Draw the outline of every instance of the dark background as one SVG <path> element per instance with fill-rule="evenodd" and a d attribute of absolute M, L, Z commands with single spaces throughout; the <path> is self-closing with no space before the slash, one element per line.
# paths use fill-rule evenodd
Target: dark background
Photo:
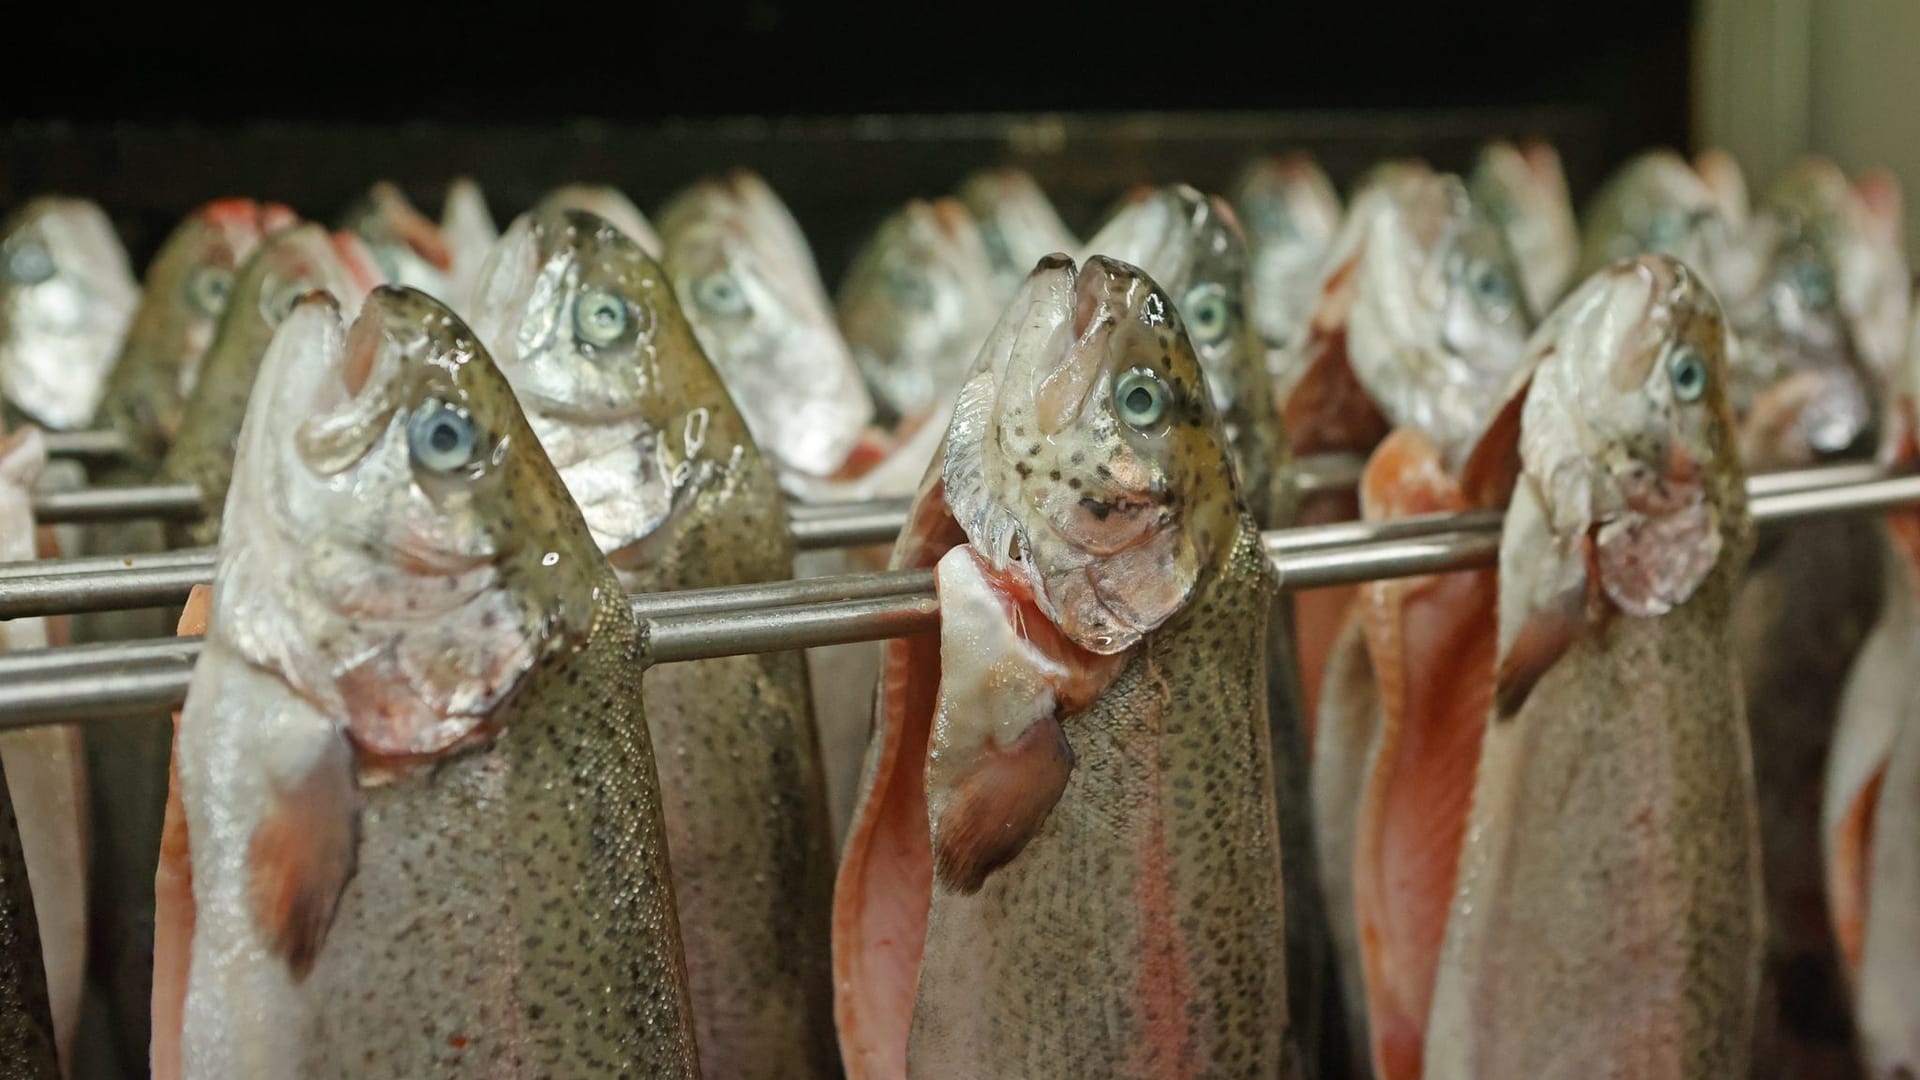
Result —
<path fill-rule="evenodd" d="M 1635 147 L 1688 144 L 1690 3 L 1395 5 L 1327 0 L 1311 5 L 879 5 L 732 0 L 691 9 L 522 3 L 499 15 L 471 8 L 285 6 L 217 12 L 75 10 L 67 26 L 19 35 L 56 63 L 57 78 L 10 77 L 0 99 L 0 205 L 53 189 L 100 198 L 143 257 L 177 217 L 205 198 L 232 193 L 279 198 L 310 214 L 329 217 L 376 177 L 396 178 L 431 212 L 451 175 L 475 174 L 503 220 L 553 184 L 576 178 L 617 182 L 649 212 L 674 188 L 701 173 L 741 163 L 765 172 L 808 229 L 831 278 L 861 234 L 893 203 L 947 190 L 972 166 L 1011 160 L 1032 169 L 1054 194 L 1070 224 L 1085 228 L 1114 195 L 1136 182 L 1184 180 L 1219 189 L 1250 153 L 1295 146 L 1313 150 L 1343 184 L 1381 155 L 1415 153 L 1455 169 L 1489 136 L 1544 136 L 1560 147 L 1578 198 Z"/>

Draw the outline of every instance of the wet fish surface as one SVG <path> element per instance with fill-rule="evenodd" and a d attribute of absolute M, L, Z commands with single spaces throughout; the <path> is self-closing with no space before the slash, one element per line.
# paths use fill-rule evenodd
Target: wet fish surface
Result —
<path fill-rule="evenodd" d="M 49 196 L 32 200 L 0 221 L 0 395 L 13 414 L 9 423 L 28 422 L 53 430 L 72 430 L 90 424 L 140 296 L 124 249 L 107 216 L 96 204 L 80 199 Z"/>

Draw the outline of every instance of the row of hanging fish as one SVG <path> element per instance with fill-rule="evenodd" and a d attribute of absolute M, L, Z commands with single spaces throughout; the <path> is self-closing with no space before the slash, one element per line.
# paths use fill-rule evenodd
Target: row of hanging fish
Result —
<path fill-rule="evenodd" d="M 14 560 L 54 551 L 26 507 L 46 461 L 34 429 L 112 425 L 136 451 L 110 479 L 196 482 L 217 511 L 195 524 L 87 537 L 104 550 L 219 543 L 218 573 L 177 624 L 207 641 L 176 724 L 37 729 L 0 736 L 12 821 L 0 817 L 0 1052 L 48 1076 L 902 1076 L 1677 1077 L 1897 1075 L 1920 1066 L 1920 865 L 1900 826 L 1920 812 L 1920 738 L 1904 736 L 1920 664 L 1920 515 L 1754 531 L 1744 477 L 1877 448 L 1896 465 L 1918 455 L 1899 188 L 1810 160 L 1753 204 L 1731 159 L 1645 154 L 1603 187 L 1579 227 L 1552 150 L 1498 144 L 1465 180 L 1409 160 L 1376 167 L 1345 201 L 1306 157 L 1260 160 L 1225 199 L 1180 186 L 1134 191 L 1083 244 L 1023 173 L 996 170 L 887 218 L 831 298 L 800 227 L 766 183 L 746 172 L 695 183 L 650 221 L 611 188 L 563 187 L 498 234 L 476 186 L 456 183 L 436 224 L 383 184 L 332 233 L 270 203 L 212 202 L 168 239 L 138 290 L 103 214 L 84 201 L 39 199 L 0 226 L 0 385 L 15 433 L 0 446 L 0 541 Z M 937 637 L 654 666 L 624 595 L 884 566 L 933 569 L 943 612 Z M 1505 507 L 1498 567 L 1281 596 L 1259 529 Z M 781 523 L 787 502 L 913 494 L 908 526 L 891 550 L 797 555 Z M 1295 495 L 1295 454 L 1366 456 L 1359 490 Z M 77 623 L 79 639 L 158 635 L 148 612 Z M 63 624 L 8 623 L 13 648 L 67 639 Z"/>

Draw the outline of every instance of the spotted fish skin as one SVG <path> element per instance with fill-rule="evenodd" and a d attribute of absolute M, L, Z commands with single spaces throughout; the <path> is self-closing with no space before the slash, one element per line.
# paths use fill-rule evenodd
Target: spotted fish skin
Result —
<path fill-rule="evenodd" d="M 411 289 L 379 288 L 346 332 L 331 301 L 315 296 L 295 306 L 265 358 L 241 437 L 206 643 L 180 722 L 176 760 L 190 847 L 195 915 L 181 1041 L 183 1076 L 698 1076 L 698 1066 L 653 755 L 634 674 L 645 662 L 644 643 L 624 593 L 499 373 L 473 335 L 446 307 Z"/>
<path fill-rule="evenodd" d="M 1627 1076 L 1697 1080 L 1742 1076 L 1749 1066 L 1764 925 L 1755 796 L 1729 616 L 1753 541 L 1727 388 L 1725 330 L 1716 299 L 1698 277 L 1670 258 L 1650 256 L 1616 264 L 1581 286 L 1556 315 L 1581 328 L 1535 368 L 1520 425 L 1522 473 L 1507 513 L 1500 558 L 1499 665 L 1459 870 L 1459 893 L 1447 925 L 1424 1049 L 1426 1078 Z"/>
<path fill-rule="evenodd" d="M 1251 522 L 1245 522 L 1224 568 L 1180 622 L 1150 637 L 1099 701 L 1067 726 L 1077 765 L 1065 792 L 1031 845 L 972 897 L 936 892 L 909 1059 L 908 1076 L 1137 1077 L 1288 1076 L 1285 939 L 1271 745 L 1266 716 L 1264 620 L 1277 582 Z"/>
<path fill-rule="evenodd" d="M 0 773 L 0 1075 L 10 1080 L 56 1080 L 59 1076 L 55 1038 L 42 965 L 41 946 L 32 897 L 27 880 L 25 858 L 4 775 Z"/>
<path fill-rule="evenodd" d="M 513 224 L 480 281 L 476 322 L 601 546 L 613 559 L 624 590 L 641 594 L 787 579 L 795 550 L 788 530 L 766 527 L 786 513 L 774 467 L 755 447 L 742 417 L 694 337 L 664 273 L 625 230 L 585 211 L 536 211 Z M 787 652 L 725 657 L 649 668 L 639 686 L 657 759 L 671 866 L 704 1071 L 714 1078 L 833 1076 L 839 1073 L 832 1023 L 829 923 L 834 853 L 828 831 L 825 785 L 803 658 Z M 586 339 L 595 315 L 607 321 L 597 343 Z"/>

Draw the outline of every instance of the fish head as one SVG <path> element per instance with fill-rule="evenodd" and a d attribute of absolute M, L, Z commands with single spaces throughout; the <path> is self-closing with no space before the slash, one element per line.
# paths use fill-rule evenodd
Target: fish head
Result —
<path fill-rule="evenodd" d="M 1246 246 L 1231 209 L 1222 201 L 1182 184 L 1145 191 L 1122 207 L 1085 246 L 1088 253 L 1102 255 L 1145 271 L 1173 300 L 1201 364 L 1216 410 L 1224 415 L 1247 386 L 1252 346 L 1246 296 L 1248 269 Z"/>
<path fill-rule="evenodd" d="M 663 249 L 660 237 L 643 212 L 620 190 L 610 185 L 582 184 L 568 184 L 555 189 L 543 197 L 533 210 L 536 214 L 574 210 L 586 211 L 606 221 L 636 242 L 648 257 L 657 260 Z"/>
<path fill-rule="evenodd" d="M 1579 235 L 1565 176 L 1557 153 L 1545 143 L 1528 143 L 1521 147 L 1502 141 L 1484 147 L 1470 181 L 1470 192 L 1477 206 L 1504 234 L 1520 268 L 1530 307 L 1537 312 L 1546 311 L 1567 287 L 1579 255 Z"/>
<path fill-rule="evenodd" d="M 757 443 L 785 472 L 812 477 L 827 477 L 838 471 L 862 437 L 873 415 L 873 403 L 810 266 L 797 262 L 780 229 L 764 227 L 765 213 L 750 210 L 727 183 L 706 180 L 684 194 L 661 216 L 667 247 L 664 266 L 699 341 L 731 391 Z"/>
<path fill-rule="evenodd" d="M 943 198 L 928 202 L 915 199 L 886 220 L 854 260 L 838 298 L 838 315 L 846 341 L 878 404 L 895 419 L 918 419 L 951 395 L 968 370 L 1001 308 L 990 262 L 973 219 L 956 199 Z"/>
<path fill-rule="evenodd" d="M 420 212 L 396 184 L 381 180 L 343 216 L 342 227 L 359 235 L 374 255 L 384 280 L 418 289 L 437 296 L 446 295 L 450 274 L 454 271 L 453 258 L 440 226 Z"/>
<path fill-rule="evenodd" d="M 458 177 L 448 185 L 439 226 L 451 266 L 448 274 L 449 302 L 461 311 L 473 292 L 475 277 L 498 238 L 499 232 L 482 190 L 476 181 L 468 177 Z"/>
<path fill-rule="evenodd" d="M 473 333 L 445 305 L 409 287 L 382 286 L 371 293 L 350 325 L 342 325 L 336 300 L 315 292 L 298 301 L 269 346 L 241 434 L 222 535 L 216 590 L 249 609 L 224 632 L 247 659 L 284 677 L 296 691 L 340 719 L 366 759 L 398 763 L 435 755 L 488 736 L 497 709 L 541 658 L 589 634 L 603 591 L 617 588 L 500 374 Z"/>
<path fill-rule="evenodd" d="M 1037 260 L 1051 253 L 1077 250 L 1078 243 L 1037 181 L 1026 171 L 1012 166 L 978 171 L 962 182 L 957 195 L 975 219 L 983 243 L 997 275 L 1003 297 L 1017 292 Z"/>
<path fill-rule="evenodd" d="M 1582 267 L 1588 272 L 1643 252 L 1673 256 L 1704 275 L 1720 293 L 1734 293 L 1744 284 L 1736 225 L 1726 217 L 1726 203 L 1686 161 L 1668 150 L 1647 151 L 1624 166 L 1601 189 L 1588 213 L 1582 251 Z"/>
<path fill-rule="evenodd" d="M 571 493 L 600 549 L 622 566 L 693 497 L 724 482 L 733 463 L 754 452 L 744 426 L 679 307 L 665 273 L 625 229 L 582 209 L 549 209 L 525 214 L 511 225 L 481 274 L 473 326 L 510 382 L 537 437 Z"/>
<path fill-rule="evenodd" d="M 1770 189 L 1762 207 L 1763 214 L 1786 215 L 1800 223 L 1810 240 L 1823 249 L 1834 268 L 1840 307 L 1846 315 L 1857 346 L 1869 367 L 1888 386 L 1897 386 L 1912 288 L 1904 246 L 1904 209 L 1900 186 L 1890 173 L 1875 170 L 1851 181 L 1831 159 L 1811 157 L 1796 162 Z"/>
<path fill-rule="evenodd" d="M 104 212 L 92 201 L 46 196 L 29 202 L 0 224 L 0 395 L 36 422 L 55 429 L 72 429 L 90 422 L 140 296 L 125 251 Z"/>
<path fill-rule="evenodd" d="M 1361 385 L 1395 426 L 1417 428 L 1433 440 L 1450 467 L 1457 467 L 1502 401 L 1500 391 L 1521 363 L 1533 322 L 1520 272 L 1502 231 L 1473 205 L 1464 182 L 1452 175 L 1429 173 L 1408 175 L 1363 194 L 1350 221 L 1360 248 L 1347 323 L 1348 360 Z"/>
<path fill-rule="evenodd" d="M 1180 611 L 1231 545 L 1241 505 L 1226 443 L 1186 328 L 1171 298 L 1138 268 L 1098 255 L 1078 269 L 1065 255 L 1042 260 L 992 336 L 956 404 L 941 471 L 946 501 L 977 552 L 997 570 L 1025 579 L 1041 611 L 1073 642 L 1098 656 L 1121 653 Z"/>
<path fill-rule="evenodd" d="M 1322 265 L 1340 223 L 1342 210 L 1339 196 L 1322 169 L 1308 155 L 1295 153 L 1257 159 L 1244 170 L 1233 190 L 1232 204 L 1244 230 L 1251 261 L 1251 292 L 1257 301 L 1253 308 L 1256 328 L 1269 349 L 1282 350 L 1297 346 L 1316 297 Z"/>
<path fill-rule="evenodd" d="M 1588 280 L 1557 311 L 1536 340 L 1542 355 L 1523 409 L 1520 442 L 1521 466 L 1561 552 L 1587 552 L 1584 572 L 1597 571 L 1596 586 L 1614 608 L 1633 616 L 1659 615 L 1686 601 L 1736 544 L 1748 542 L 1744 483 L 1729 392 L 1728 335 L 1717 299 L 1697 274 L 1673 258 L 1647 255 L 1611 266 Z"/>
<path fill-rule="evenodd" d="M 1742 418 L 1743 455 L 1749 469 L 1806 467 L 1821 459 L 1862 453 L 1876 433 L 1875 379 L 1857 348 L 1840 300 L 1837 271 L 1825 246 L 1815 240 L 1795 214 L 1772 210 L 1763 213 L 1750 228 L 1754 250 L 1766 252 L 1757 287 L 1727 306 L 1733 346 L 1729 392 L 1736 415 Z"/>

